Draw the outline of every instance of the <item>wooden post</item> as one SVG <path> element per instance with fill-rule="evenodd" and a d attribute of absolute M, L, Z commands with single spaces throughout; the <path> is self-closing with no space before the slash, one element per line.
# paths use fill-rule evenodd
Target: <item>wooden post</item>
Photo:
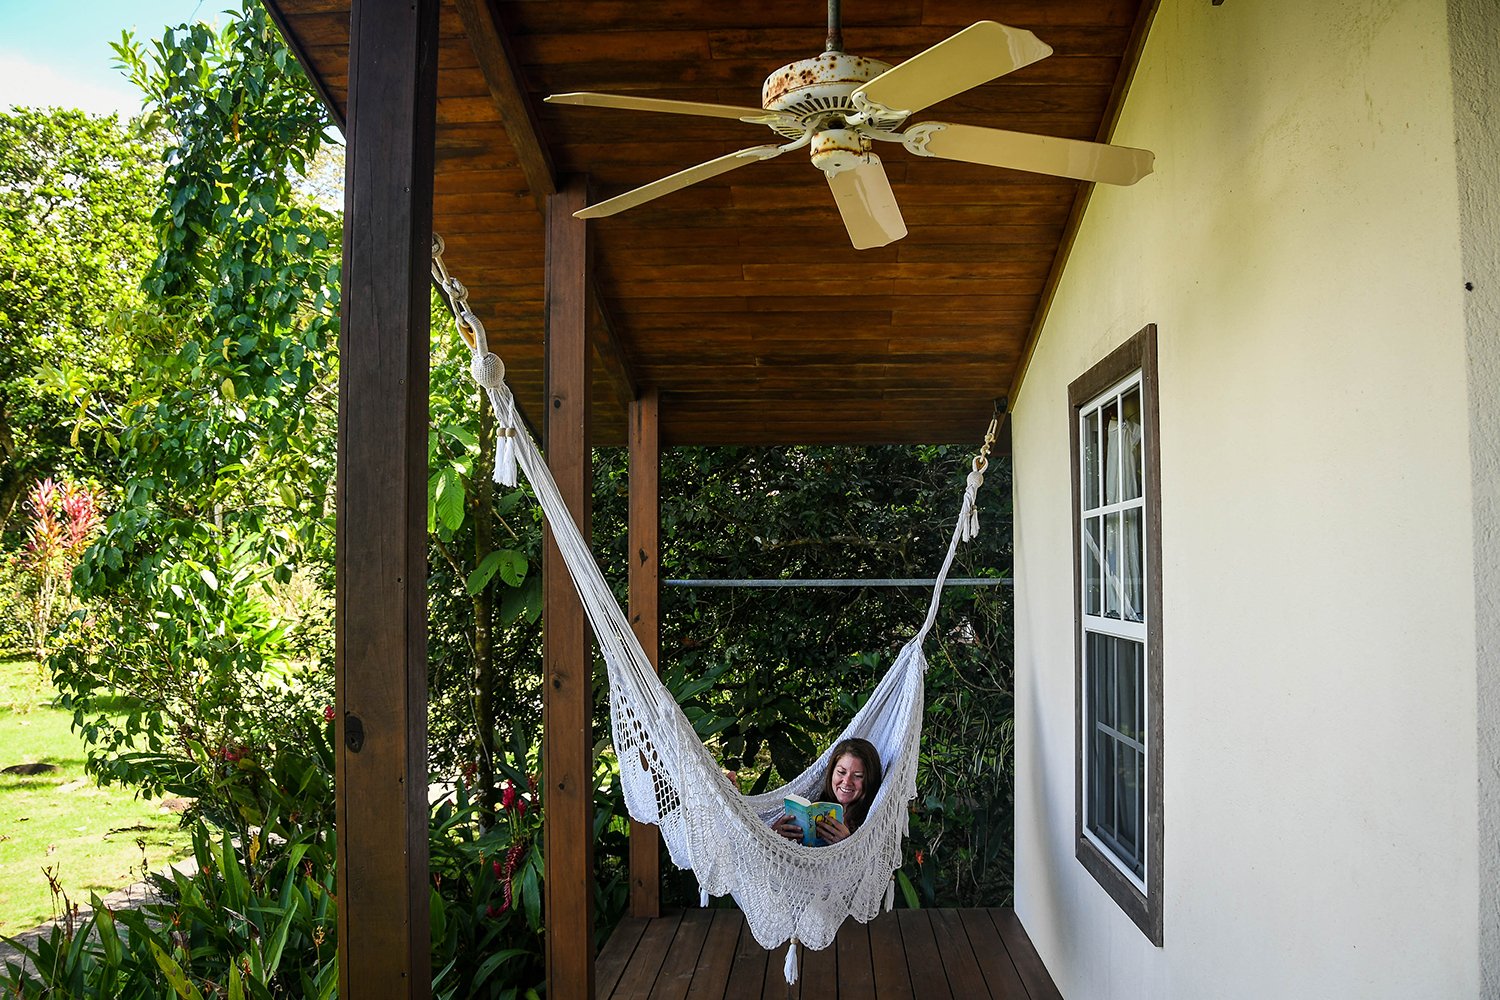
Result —
<path fill-rule="evenodd" d="M 570 577 L 549 530 L 544 540 L 544 664 L 543 745 L 546 954 L 548 1000 L 591 1000 L 594 986 L 592 778 L 592 658 L 584 613 Z M 545 439 L 549 469 L 586 540 L 590 537 L 591 462 L 589 425 L 590 353 L 586 327 L 588 242 L 586 223 L 571 216 L 587 203 L 583 179 L 571 179 L 548 199 L 546 265 L 546 398 Z"/>
<path fill-rule="evenodd" d="M 339 996 L 428 998 L 431 990 L 429 918 L 426 728 L 426 511 L 430 266 L 439 0 L 354 0 L 351 17 L 339 409 L 336 577 L 336 787 Z"/>
<path fill-rule="evenodd" d="M 648 658 L 659 673 L 659 586 L 660 478 L 659 392 L 653 387 L 631 403 L 628 410 L 629 484 L 629 611 L 632 628 Z M 656 826 L 630 821 L 630 916 L 655 918 L 660 915 L 660 835 Z"/>

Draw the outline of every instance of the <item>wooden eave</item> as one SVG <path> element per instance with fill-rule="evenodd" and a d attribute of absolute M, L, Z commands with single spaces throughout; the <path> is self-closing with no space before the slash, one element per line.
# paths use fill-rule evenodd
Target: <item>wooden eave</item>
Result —
<path fill-rule="evenodd" d="M 996 403 L 1011 394 L 1064 263 L 1091 186 L 1072 181 L 914 157 L 892 143 L 879 150 L 909 229 L 909 236 L 880 250 L 852 250 L 824 181 L 801 153 L 750 166 L 593 224 L 593 434 L 597 444 L 625 443 L 625 400 L 644 389 L 658 389 L 663 444 L 972 443 L 980 436 Z M 730 151 L 775 140 L 767 129 L 738 122 L 542 104 L 546 94 L 589 89 L 756 107 L 761 80 L 776 67 L 821 51 L 826 7 L 818 0 L 739 4 L 456 0 L 441 7 L 434 229 L 446 239 L 448 269 L 466 284 L 527 418 L 541 426 L 545 236 L 541 206 L 563 176 L 586 175 L 596 200 Z M 844 4 L 845 50 L 896 63 L 979 19 L 992 19 L 1030 29 L 1055 48 L 1054 56 L 924 111 L 913 120 L 942 120 L 1084 139 L 1107 139 L 1155 5 L 1153 0 L 869 0 Z M 272 14 L 342 124 L 347 96 L 349 0 L 267 0 Z"/>

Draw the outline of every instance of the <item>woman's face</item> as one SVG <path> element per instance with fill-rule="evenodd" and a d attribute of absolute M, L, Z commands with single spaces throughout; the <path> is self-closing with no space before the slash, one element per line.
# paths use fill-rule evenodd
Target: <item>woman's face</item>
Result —
<path fill-rule="evenodd" d="M 846 807 L 862 798 L 865 778 L 864 765 L 859 757 L 851 753 L 846 753 L 839 758 L 834 767 L 832 778 L 832 786 L 836 800 L 842 805 Z"/>

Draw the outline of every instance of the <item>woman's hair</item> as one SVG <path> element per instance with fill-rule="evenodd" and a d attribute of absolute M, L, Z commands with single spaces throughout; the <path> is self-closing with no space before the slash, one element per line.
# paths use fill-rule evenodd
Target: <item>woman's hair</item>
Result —
<path fill-rule="evenodd" d="M 839 761 L 846 755 L 854 755 L 863 764 L 864 778 L 861 797 L 844 809 L 844 821 L 851 831 L 860 826 L 868 813 L 869 807 L 880 787 L 882 779 L 882 764 L 877 750 L 870 742 L 861 738 L 850 738 L 842 741 L 835 746 L 828 764 L 819 798 L 824 801 L 836 801 L 832 786 L 834 771 Z"/>

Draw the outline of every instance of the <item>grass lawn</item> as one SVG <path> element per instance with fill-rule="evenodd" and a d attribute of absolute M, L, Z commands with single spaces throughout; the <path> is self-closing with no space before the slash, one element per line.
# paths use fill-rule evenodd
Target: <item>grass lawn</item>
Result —
<path fill-rule="evenodd" d="M 55 705 L 57 692 L 32 661 L 0 659 L 0 768 L 29 763 L 53 763 L 59 770 L 35 775 L 0 774 L 0 934 L 15 934 L 56 915 L 45 869 L 50 869 L 72 902 L 87 904 L 91 890 L 103 895 L 140 879 L 143 861 L 155 870 L 189 853 L 187 835 L 178 829 L 178 815 L 161 809 L 157 801 L 136 799 L 129 789 L 99 788 L 84 774 L 84 744 L 71 729 L 72 714 Z"/>

